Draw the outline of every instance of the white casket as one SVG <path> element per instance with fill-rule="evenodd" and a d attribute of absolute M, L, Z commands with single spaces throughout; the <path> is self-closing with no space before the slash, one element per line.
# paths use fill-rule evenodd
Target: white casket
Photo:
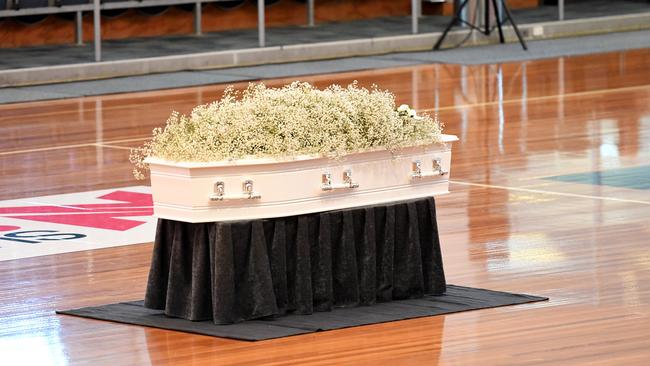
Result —
<path fill-rule="evenodd" d="M 150 167 L 155 217 L 193 223 L 266 218 L 296 215 L 418 198 L 448 193 L 451 158 L 451 143 L 458 140 L 455 135 L 442 135 L 442 143 L 405 148 L 393 151 L 380 150 L 350 154 L 335 158 L 307 156 L 297 157 L 290 160 L 254 159 L 204 163 L 175 162 L 149 157 L 145 161 Z"/>

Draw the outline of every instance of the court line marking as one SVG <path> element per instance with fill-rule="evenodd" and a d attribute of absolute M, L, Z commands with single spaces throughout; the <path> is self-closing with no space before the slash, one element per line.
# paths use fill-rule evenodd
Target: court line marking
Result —
<path fill-rule="evenodd" d="M 601 170 L 575 171 L 573 171 L 564 173 L 550 174 L 537 176 L 516 178 L 521 181 L 538 180 L 545 180 L 548 178 L 567 175 L 574 175 L 596 173 L 612 169 L 619 169 L 617 168 L 604 168 Z M 564 182 L 567 183 L 569 182 Z"/>
<path fill-rule="evenodd" d="M 4 156 L 9 155 L 25 153 L 45 151 L 73 148 L 91 146 L 94 144 L 90 143 L 82 143 L 84 144 L 64 145 L 51 147 L 47 147 L 31 149 L 21 150 L 17 150 L 6 152 L 4 152 L 0 153 L 0 156 Z"/>
<path fill-rule="evenodd" d="M 551 99 L 562 97 L 571 97 L 609 93 L 649 88 L 650 85 L 638 85 L 618 88 L 591 90 L 587 91 L 543 96 L 513 99 L 508 99 L 503 101 L 504 104 L 511 104 L 523 101 L 533 101 Z M 169 89 L 165 89 L 154 91 L 143 91 L 84 97 L 65 99 L 68 102 L 75 99 L 94 98 L 106 98 L 111 97 L 111 100 L 117 100 L 125 95 L 147 93 L 155 93 L 174 92 L 184 89 L 201 88 L 207 86 L 195 86 L 191 87 Z M 456 105 L 440 107 L 436 110 L 448 110 L 458 108 L 467 108 L 485 106 L 500 103 L 497 101 L 490 101 L 470 104 Z M 117 110 L 127 108 L 133 108 L 133 104 L 126 106 L 120 106 L 102 107 L 101 110 L 104 111 Z M 35 116 L 47 115 L 46 116 L 64 113 L 71 113 L 68 111 L 54 111 L 50 112 L 29 114 Z M 230 83 L 220 83 L 208 85 L 208 87 L 219 85 L 232 85 L 240 82 L 232 82 Z M 44 103 L 53 102 L 59 100 L 51 100 L 47 101 L 35 101 L 26 103 Z M 88 112 L 93 112 L 97 109 L 91 106 L 84 110 Z M 282 80 L 287 78 L 277 78 L 275 79 L 267 79 L 264 81 Z M 424 111 L 432 111 L 436 108 L 428 108 L 420 110 Z M 149 103 L 140 103 L 135 106 L 142 106 Z M 4 105 L 0 105 L 0 111 L 4 106 L 8 106 L 9 104 Z M 193 96 L 187 99 L 193 99 Z M 2 122 L 3 116 L 0 120 Z"/>
<path fill-rule="evenodd" d="M 499 189 L 525 192 L 560 196 L 568 197 L 593 199 L 600 200 L 620 202 L 629 203 L 635 203 L 639 204 L 650 205 L 650 201 L 644 201 L 607 197 L 586 195 L 542 190 L 525 188 L 513 187 L 475 183 L 450 180 L 450 183 L 468 186 L 474 186 L 478 187 Z"/>
<path fill-rule="evenodd" d="M 116 140 L 110 140 L 103 142 L 99 142 L 102 143 L 107 143 L 111 144 L 114 143 L 131 142 L 135 141 L 146 140 L 151 139 L 151 136 L 146 136 L 144 137 L 132 138 Z"/>
<path fill-rule="evenodd" d="M 506 99 L 501 102 L 497 100 L 495 101 L 447 106 L 435 108 L 420 109 L 423 111 L 433 111 L 450 110 L 464 108 L 471 108 L 484 106 L 497 105 L 500 103 L 505 104 L 515 104 L 523 101 L 527 102 L 531 102 L 556 99 L 562 97 L 578 97 L 627 91 L 641 89 L 650 88 L 650 85 L 636 85 L 638 86 L 633 86 L 609 89 L 602 89 L 579 92 L 532 97 L 515 99 Z"/>
<path fill-rule="evenodd" d="M 635 86 L 607 89 L 603 89 L 580 92 L 534 97 L 514 99 L 508 99 L 500 102 L 504 104 L 515 104 L 524 101 L 528 102 L 535 101 L 555 99 L 562 97 L 574 97 L 609 93 L 641 89 L 650 88 L 650 85 L 640 85 Z M 0 153 L 0 156 L 43 151 L 92 146 L 96 146 L 97 143 L 85 143 L 81 144 L 66 145 L 51 147 L 46 147 L 34 149 L 19 150 Z M 479 103 L 455 105 L 435 108 L 420 109 L 423 111 L 439 111 L 478 107 L 496 105 L 500 103 L 499 101 L 492 101 Z M 123 140 L 105 141 L 109 144 L 114 143 L 144 140 L 148 139 L 150 137 L 143 137 L 145 138 L 127 139 Z"/>
<path fill-rule="evenodd" d="M 615 170 L 637 168 L 647 167 L 646 166 L 650 167 L 649 165 L 640 165 L 638 166 L 633 166 L 611 167 L 603 167 L 599 170 L 579 171 L 575 171 L 564 173 L 559 173 L 543 175 L 530 177 L 525 177 L 519 178 L 517 179 L 521 181 L 534 180 L 544 180 L 550 178 L 567 175 L 573 175 L 594 174 L 604 172 L 610 170 Z M 569 181 L 564 183 L 570 183 Z"/>
<path fill-rule="evenodd" d="M 18 154 L 36 152 L 65 149 L 72 148 L 84 147 L 103 146 L 104 142 L 101 143 L 91 142 L 87 143 L 69 145 L 65 145 L 50 147 L 37 148 L 33 149 L 17 150 L 5 152 L 1 152 L 0 156 L 4 156 Z M 150 137 L 143 137 L 141 138 L 136 138 L 106 141 L 105 143 L 108 144 L 138 141 L 142 141 L 150 139 Z M 123 147 L 126 149 L 132 149 L 129 147 Z M 106 146 L 109 147 L 117 147 L 115 146 Z"/>
<path fill-rule="evenodd" d="M 133 148 L 131 147 L 121 146 L 106 144 L 100 143 L 96 143 L 95 146 L 107 148 L 119 149 L 128 150 L 132 150 Z"/>

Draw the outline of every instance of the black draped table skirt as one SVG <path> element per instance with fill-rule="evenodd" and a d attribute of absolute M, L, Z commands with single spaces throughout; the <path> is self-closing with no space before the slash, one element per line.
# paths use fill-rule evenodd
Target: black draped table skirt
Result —
<path fill-rule="evenodd" d="M 446 288 L 436 219 L 435 202 L 433 197 L 386 204 L 279 218 L 195 224 L 159 219 L 145 300 L 145 307 L 164 311 L 165 315 L 193 320 L 213 320 L 215 324 L 228 324 L 252 319 L 289 313 L 310 314 L 315 311 L 328 311 L 335 307 L 350 307 L 394 300 L 421 297 L 425 294 L 443 294 Z"/>

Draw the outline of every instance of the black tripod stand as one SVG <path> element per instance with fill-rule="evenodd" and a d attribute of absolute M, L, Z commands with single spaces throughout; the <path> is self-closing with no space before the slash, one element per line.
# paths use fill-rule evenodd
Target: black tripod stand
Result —
<path fill-rule="evenodd" d="M 498 30 L 500 42 L 505 43 L 502 26 L 506 21 L 510 21 L 517 36 L 524 50 L 527 50 L 527 46 L 521 35 L 517 26 L 505 1 L 506 0 L 484 0 L 484 28 L 475 25 L 463 20 L 460 16 L 463 9 L 468 4 L 469 0 L 463 0 L 456 12 L 454 17 L 434 46 L 432 50 L 438 50 L 450 30 L 455 24 L 460 23 L 466 24 L 468 26 L 472 29 L 476 30 L 488 37 L 493 30 L 490 25 L 490 2 L 492 5 L 496 19 L 496 26 Z M 497 1 L 500 1 L 506 16 L 502 20 L 498 10 Z"/>

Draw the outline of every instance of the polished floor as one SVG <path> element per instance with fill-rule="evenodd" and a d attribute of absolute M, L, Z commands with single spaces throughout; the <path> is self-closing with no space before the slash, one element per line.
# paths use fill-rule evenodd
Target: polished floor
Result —
<path fill-rule="evenodd" d="M 214 51 L 253 49 L 257 48 L 259 43 L 257 28 L 206 32 L 199 37 L 192 34 L 180 34 L 151 37 L 136 37 L 125 39 L 105 39 L 102 43 L 102 58 L 107 61 L 114 61 L 154 57 L 160 57 Z M 337 14 L 324 14 L 316 8 L 316 27 L 273 25 L 270 14 L 275 11 L 271 7 L 267 11 L 266 46 L 277 47 L 320 42 L 332 42 L 374 37 L 382 37 L 412 34 L 411 16 L 397 16 L 347 21 L 331 21 Z M 94 58 L 94 44 L 88 41 L 82 46 L 67 44 L 11 48 L 11 39 L 20 39 L 21 35 L 4 29 L 0 27 L 0 43 L 2 55 L 0 59 L 0 70 L 20 69 L 30 67 L 44 67 L 92 62 Z M 573 0 L 565 2 L 564 20 L 584 20 L 609 16 L 636 15 L 650 12 L 650 4 L 645 0 L 616 0 L 616 6 L 612 6 L 611 0 Z M 513 17 L 519 25 L 558 21 L 558 7 L 554 5 L 545 5 L 540 0 L 540 7 L 512 8 Z M 419 33 L 442 32 L 451 20 L 450 16 L 424 15 L 419 21 Z M 631 29 L 618 25 L 611 25 L 616 29 Z M 71 33 L 74 25 L 71 19 L 68 24 Z M 128 30 L 128 21 L 121 24 Z M 227 18 L 224 22 L 233 22 Z M 68 41 L 72 42 L 72 33 Z"/>
<path fill-rule="evenodd" d="M 403 321 L 251 343 L 54 315 L 53 310 L 143 298 L 152 244 L 146 244 L 0 262 L 0 363 L 6 365 L 89 364 L 249 365 L 386 365 L 508 365 L 537 364 L 560 365 L 647 365 L 650 357 L 650 192 L 642 185 L 650 165 L 650 49 L 500 65 L 464 66 L 438 64 L 302 78 L 320 86 L 353 81 L 392 90 L 399 101 L 436 114 L 446 125 L 446 133 L 457 134 L 461 141 L 454 147 L 451 194 L 438 198 L 439 225 L 448 282 L 455 284 L 534 294 L 551 298 L 546 302 Z M 192 106 L 218 97 L 226 86 L 216 86 L 0 106 L 0 200 L 135 185 L 128 160 L 129 148 L 140 144 L 155 126 L 160 126 L 173 109 L 188 113 Z M 602 184 L 602 180 L 563 180 L 556 177 L 580 174 L 608 174 L 631 168 L 618 185 Z M 268 81 L 279 86 L 293 79 Z"/>

